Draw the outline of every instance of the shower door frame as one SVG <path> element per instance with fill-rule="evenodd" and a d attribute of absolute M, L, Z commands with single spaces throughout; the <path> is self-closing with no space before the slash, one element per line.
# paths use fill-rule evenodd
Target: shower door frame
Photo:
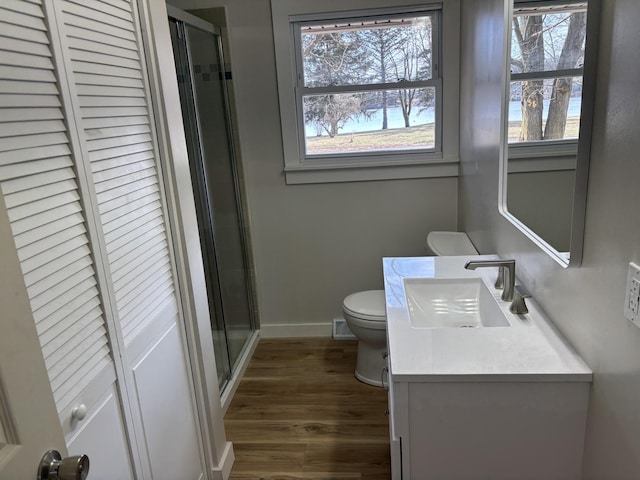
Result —
<path fill-rule="evenodd" d="M 237 387 L 236 383 L 247 365 L 247 361 L 255 348 L 259 334 L 258 326 L 255 315 L 253 286 L 249 268 L 248 244 L 245 232 L 247 226 L 242 205 L 236 149 L 233 132 L 229 91 L 226 83 L 227 75 L 221 31 L 219 27 L 167 4 L 168 17 L 176 22 L 178 33 L 183 36 L 186 49 L 187 68 L 190 76 L 188 85 L 193 107 L 193 114 L 196 120 L 194 127 L 196 131 L 200 163 L 197 174 L 206 177 L 206 157 L 202 141 L 201 123 L 197 103 L 197 94 L 195 90 L 193 64 L 190 51 L 189 34 L 185 26 L 197 29 L 212 35 L 216 45 L 216 56 L 220 65 L 222 97 L 224 112 L 225 133 L 229 152 L 235 198 L 235 207 L 238 217 L 240 245 L 244 272 L 249 314 L 250 332 L 235 362 L 232 362 L 229 348 L 228 326 L 225 320 L 223 306 L 209 302 L 215 316 L 221 316 L 225 340 L 225 366 L 226 380 L 218 385 L 221 393 L 223 411 L 227 409 L 234 391 Z M 214 277 L 212 288 L 221 289 L 217 263 L 215 239 L 212 239 L 212 252 L 203 251 L 204 256 L 210 253 L 214 259 L 214 265 L 205 266 L 208 295 L 210 282 L 209 277 Z M 200 210 L 209 212 L 208 217 L 212 221 L 209 203 L 196 194 L 194 200 Z M 215 268 L 213 276 L 207 273 L 206 268 Z M 207 184 L 204 180 L 204 188 L 207 192 Z M 220 303 L 223 299 L 219 292 Z M 202 213 L 197 213 L 198 219 Z"/>

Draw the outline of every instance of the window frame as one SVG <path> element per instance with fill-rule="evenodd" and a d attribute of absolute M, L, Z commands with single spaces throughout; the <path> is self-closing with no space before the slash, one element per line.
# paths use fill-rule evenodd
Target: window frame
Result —
<path fill-rule="evenodd" d="M 362 160 L 373 163 L 380 160 L 382 156 L 392 155 L 396 157 L 405 156 L 409 159 L 417 155 L 441 152 L 442 146 L 441 138 L 442 134 L 441 122 L 442 114 L 442 79 L 440 65 L 440 8 L 431 6 L 418 10 L 394 14 L 339 17 L 333 17 L 328 19 L 324 16 L 319 20 L 307 20 L 291 19 L 292 36 L 294 48 L 296 75 L 295 96 L 300 155 L 305 163 L 313 164 L 335 160 L 351 162 Z M 304 79 L 304 59 L 302 54 L 301 41 L 302 28 L 306 26 L 317 26 L 329 22 L 344 23 L 366 21 L 384 20 L 410 16 L 431 16 L 432 28 L 432 72 L 430 80 L 359 84 L 353 84 L 322 87 L 306 87 Z M 377 91 L 383 91 L 435 87 L 435 116 L 434 148 L 424 148 L 389 150 L 381 150 L 366 152 L 352 152 L 341 154 L 307 154 L 306 149 L 306 141 L 303 102 L 304 96 L 330 94 L 336 94 Z"/>
<path fill-rule="evenodd" d="M 538 158 L 546 159 L 554 157 L 565 160 L 555 166 L 555 169 L 575 169 L 575 157 L 577 151 L 580 129 L 577 138 L 521 142 L 507 142 L 509 159 L 527 161 L 531 170 L 538 170 L 533 163 Z M 513 18 L 524 15 L 523 10 L 532 9 L 531 14 L 538 14 L 543 15 L 553 11 L 555 7 L 564 7 L 563 11 L 586 11 L 588 1 L 582 0 L 568 0 L 520 1 L 515 0 L 510 24 L 511 30 L 510 36 L 511 42 L 510 48 L 513 48 Z M 518 73 L 509 72 L 508 84 L 519 81 L 534 80 L 545 80 L 570 77 L 584 77 L 584 66 L 571 69 L 545 70 L 532 72 Z"/>
<path fill-rule="evenodd" d="M 284 174 L 288 184 L 454 176 L 458 175 L 459 83 L 459 34 L 460 0 L 443 0 L 418 4 L 408 4 L 401 0 L 365 0 L 350 2 L 348 8 L 338 1 L 325 2 L 320 6 L 313 0 L 272 0 L 272 13 L 284 155 Z M 437 47 L 437 79 L 435 65 L 431 80 L 415 82 L 401 82 L 404 88 L 426 83 L 426 86 L 436 86 L 436 138 L 434 148 L 340 154 L 323 154 L 305 155 L 304 121 L 302 99 L 304 95 L 353 91 L 353 86 L 331 87 L 304 87 L 302 57 L 300 50 L 300 24 L 320 24 L 344 19 L 418 15 L 432 15 L 438 18 L 434 22 L 434 51 Z M 386 86 L 397 90 L 399 83 L 387 83 L 355 87 L 362 90 L 381 90 Z M 447 58 L 442 51 L 452 52 Z"/>

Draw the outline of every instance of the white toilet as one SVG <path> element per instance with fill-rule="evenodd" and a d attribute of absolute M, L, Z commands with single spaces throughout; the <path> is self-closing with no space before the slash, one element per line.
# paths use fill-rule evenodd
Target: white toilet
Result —
<path fill-rule="evenodd" d="M 384 369 L 386 365 L 386 318 L 385 295 L 384 290 L 371 290 L 350 294 L 343 300 L 343 315 L 350 330 L 358 339 L 357 363 L 355 373 L 357 379 L 370 385 L 383 386 L 383 378 L 386 383 Z M 436 255 L 478 255 L 477 251 L 467 236 L 464 232 L 438 232 L 430 232 L 427 238 L 427 247 Z"/>
<path fill-rule="evenodd" d="M 350 330 L 358 339 L 357 363 L 355 373 L 356 379 L 371 385 L 382 386 L 383 372 L 386 362 L 384 355 L 386 351 L 386 318 L 385 295 L 384 290 L 371 290 L 350 294 L 343 300 L 343 315 Z"/>

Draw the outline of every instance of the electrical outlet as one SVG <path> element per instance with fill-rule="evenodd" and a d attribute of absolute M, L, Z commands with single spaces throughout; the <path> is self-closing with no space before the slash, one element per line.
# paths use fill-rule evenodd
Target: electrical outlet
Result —
<path fill-rule="evenodd" d="M 624 311 L 625 317 L 635 324 L 635 325 L 640 327 L 640 267 L 634 263 L 630 263 L 629 265 L 626 288 Z"/>

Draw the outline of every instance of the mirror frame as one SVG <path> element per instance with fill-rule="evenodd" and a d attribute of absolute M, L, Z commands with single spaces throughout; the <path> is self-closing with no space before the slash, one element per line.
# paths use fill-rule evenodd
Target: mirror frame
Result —
<path fill-rule="evenodd" d="M 586 33 L 580 125 L 580 132 L 577 144 L 576 166 L 571 225 L 571 234 L 569 255 L 557 250 L 509 211 L 507 207 L 508 147 L 508 118 L 510 78 L 511 42 L 512 19 L 515 0 L 505 0 L 505 19 L 503 73 L 502 119 L 502 140 L 500 148 L 499 173 L 498 210 L 503 216 L 529 239 L 563 267 L 579 267 L 582 261 L 591 145 L 593 125 L 596 84 L 599 23 L 600 25 L 600 0 L 588 0 Z M 536 4 L 545 3 L 545 0 L 532 0 L 525 3 Z"/>

